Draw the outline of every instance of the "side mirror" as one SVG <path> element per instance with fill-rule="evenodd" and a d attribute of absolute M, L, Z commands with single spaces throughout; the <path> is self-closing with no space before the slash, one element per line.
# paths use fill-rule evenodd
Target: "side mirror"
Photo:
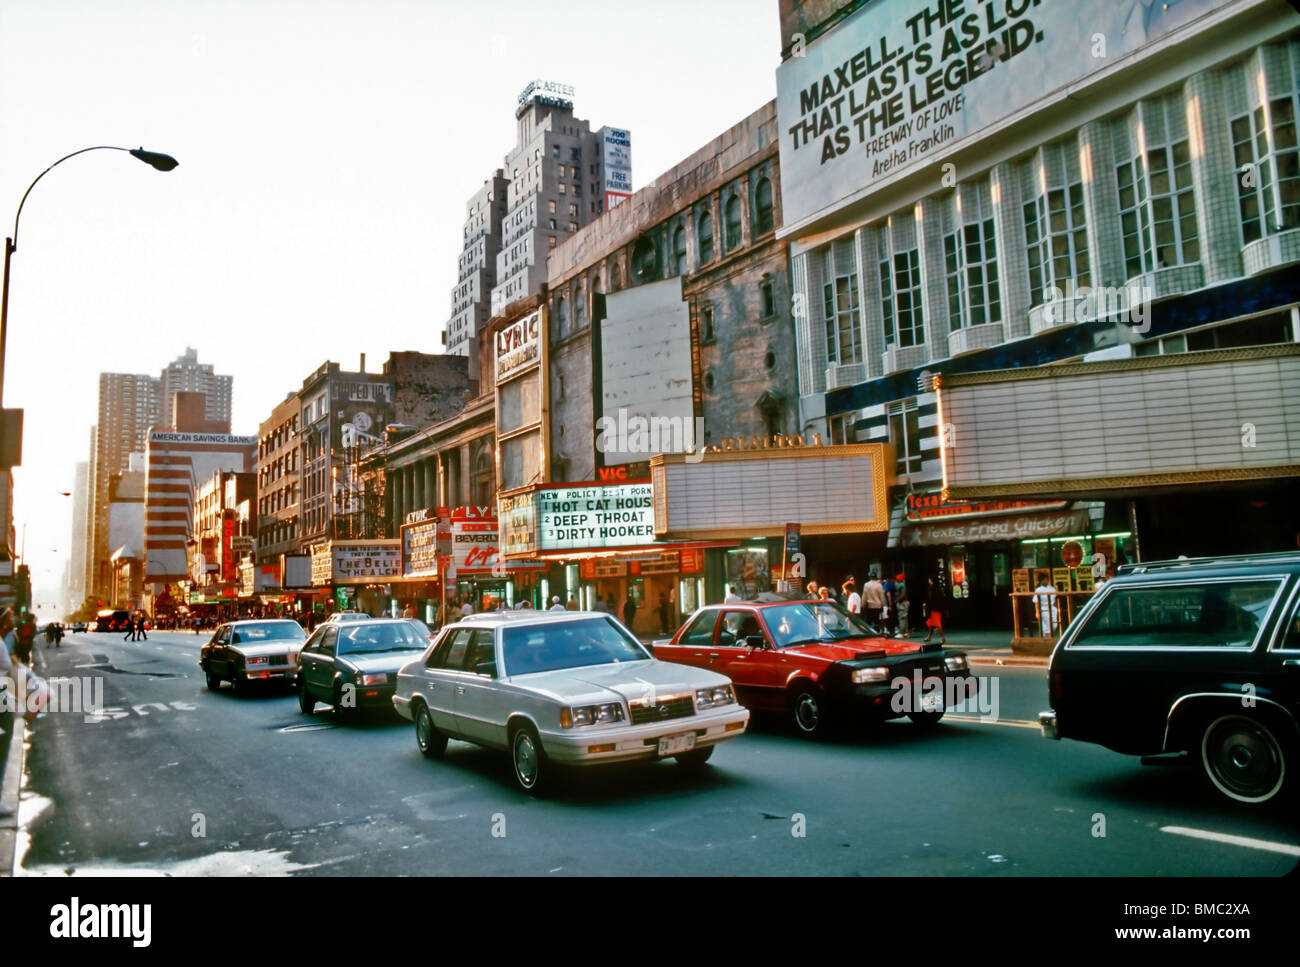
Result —
<path fill-rule="evenodd" d="M 764 636 L 760 634 L 758 635 L 750 635 L 745 638 L 745 647 L 752 649 L 760 650 L 766 648 L 766 642 Z"/>

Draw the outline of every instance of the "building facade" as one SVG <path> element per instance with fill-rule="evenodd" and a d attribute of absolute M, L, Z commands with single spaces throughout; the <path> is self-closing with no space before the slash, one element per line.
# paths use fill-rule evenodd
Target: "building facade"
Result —
<path fill-rule="evenodd" d="M 1286 487 L 1294 487 L 1295 444 L 1254 463 L 1224 456 L 1245 446 L 1246 425 L 1275 426 L 1287 403 L 1258 393 L 1227 442 L 1210 443 L 1208 413 L 1181 414 L 1163 437 L 1178 454 L 1162 471 L 1193 474 L 1201 486 L 1191 490 L 1119 473 L 1154 434 L 1134 424 L 1173 418 L 1164 406 L 1116 411 L 1111 382 L 1084 377 L 1077 397 L 1039 400 L 1037 366 L 1122 362 L 1123 380 L 1159 387 L 1175 375 L 1158 364 L 1165 355 L 1296 344 L 1299 327 L 1300 171 L 1294 131 L 1300 92 L 1300 45 L 1294 12 L 1284 4 L 1226 0 L 1144 6 L 1103 2 L 982 9 L 958 44 L 920 0 L 885 0 L 873 4 L 781 2 L 784 56 L 777 80 L 785 227 L 792 254 L 801 425 L 838 443 L 888 442 L 893 459 L 892 527 L 865 545 L 863 559 L 829 565 L 906 572 L 914 601 L 935 580 L 958 622 L 1011 627 L 1010 597 L 1047 578 L 1061 590 L 1089 594 L 1094 571 L 1139 557 L 1294 547 L 1298 524 Z M 1031 480 L 1007 480 L 1013 439 L 1031 439 L 1053 455 L 1054 471 Z M 1269 383 L 1254 362 L 1233 358 L 1238 390 Z M 943 386 L 963 387 L 961 420 L 944 411 Z M 1187 522 L 1210 514 L 1235 522 L 1233 527 L 1187 530 Z M 1021 370 L 1020 384 L 972 374 Z M 1097 453 L 1071 444 L 1104 438 Z M 992 432 L 997 420 L 1020 434 Z"/>

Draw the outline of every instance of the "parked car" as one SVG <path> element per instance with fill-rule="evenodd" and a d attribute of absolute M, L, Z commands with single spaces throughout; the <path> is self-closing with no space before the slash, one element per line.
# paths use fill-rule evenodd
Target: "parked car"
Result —
<path fill-rule="evenodd" d="M 367 621 L 372 620 L 370 614 L 363 612 L 349 611 L 331 613 L 323 623 L 333 623 L 359 621 Z"/>
<path fill-rule="evenodd" d="M 423 620 L 412 618 L 400 619 L 407 621 L 417 633 L 424 636 L 426 642 L 432 642 L 436 635 Z"/>
<path fill-rule="evenodd" d="M 104 609 L 98 612 L 94 630 L 100 632 L 126 632 L 132 619 L 130 613 L 125 610 Z"/>
<path fill-rule="evenodd" d="M 1283 794 L 1300 745 L 1300 552 L 1149 562 L 1121 568 L 1118 576 L 1104 584 L 1065 631 L 1052 653 L 1049 675 L 1049 710 L 1038 715 L 1045 738 L 1090 741 L 1130 755 L 1185 754 L 1198 763 L 1211 787 L 1230 800 L 1251 804 L 1266 803 Z"/>
<path fill-rule="evenodd" d="M 810 737 L 821 735 L 832 725 L 855 719 L 882 720 L 907 716 L 920 726 L 933 726 L 941 720 L 947 707 L 974 696 L 978 681 L 970 675 L 965 653 L 956 649 L 889 638 L 836 603 L 769 594 L 759 600 L 706 606 L 697 610 L 670 640 L 653 644 L 656 657 L 718 672 L 732 679 L 741 702 L 752 711 L 766 710 L 787 715 L 798 733 Z"/>
<path fill-rule="evenodd" d="M 217 691 L 223 681 L 229 681 L 236 692 L 252 681 L 276 681 L 292 683 L 296 679 L 298 653 L 306 639 L 306 634 L 297 622 L 285 619 L 241 620 L 221 624 L 201 650 L 199 664 L 205 674 L 208 690 Z"/>
<path fill-rule="evenodd" d="M 72 633 L 83 633 L 87 631 L 87 626 L 85 622 L 78 621 L 73 623 L 71 626 Z"/>
<path fill-rule="evenodd" d="M 416 631 L 410 619 L 377 619 L 372 621 L 326 623 L 317 628 L 300 651 L 297 684 L 300 707 L 305 714 L 312 714 L 318 701 L 330 703 L 338 713 L 368 707 L 391 709 L 399 669 L 423 653 L 429 646 L 429 637 Z"/>
<path fill-rule="evenodd" d="M 516 611 L 472 615 L 446 627 L 423 656 L 400 669 L 393 703 L 399 714 L 414 722 L 418 747 L 427 758 L 443 755 L 450 737 L 509 752 L 518 786 L 536 795 L 553 783 L 555 765 L 588 766 L 611 762 L 672 757 L 689 768 L 705 764 L 717 743 L 743 734 L 750 714 L 736 700 L 731 684 L 723 675 L 658 660 L 613 616 L 598 613 Z"/>

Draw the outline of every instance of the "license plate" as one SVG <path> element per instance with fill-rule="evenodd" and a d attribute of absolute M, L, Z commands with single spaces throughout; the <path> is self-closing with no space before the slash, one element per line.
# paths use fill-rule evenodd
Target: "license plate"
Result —
<path fill-rule="evenodd" d="M 661 737 L 658 746 L 658 755 L 662 757 L 680 754 L 692 750 L 694 746 L 696 737 L 693 731 L 681 734 Z"/>
<path fill-rule="evenodd" d="M 920 697 L 921 712 L 938 712 L 944 710 L 944 697 L 941 693 L 927 692 L 923 692 Z"/>

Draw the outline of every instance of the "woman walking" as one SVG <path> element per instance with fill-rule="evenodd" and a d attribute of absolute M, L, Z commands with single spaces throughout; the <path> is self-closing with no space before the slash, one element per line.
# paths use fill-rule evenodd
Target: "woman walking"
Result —
<path fill-rule="evenodd" d="M 940 636 L 940 643 L 946 645 L 946 637 L 942 623 L 942 615 L 945 604 L 944 598 L 937 584 L 933 579 L 929 579 L 926 600 L 927 613 L 926 623 L 927 631 L 924 641 L 927 643 L 931 641 L 931 637 L 937 628 Z"/>

